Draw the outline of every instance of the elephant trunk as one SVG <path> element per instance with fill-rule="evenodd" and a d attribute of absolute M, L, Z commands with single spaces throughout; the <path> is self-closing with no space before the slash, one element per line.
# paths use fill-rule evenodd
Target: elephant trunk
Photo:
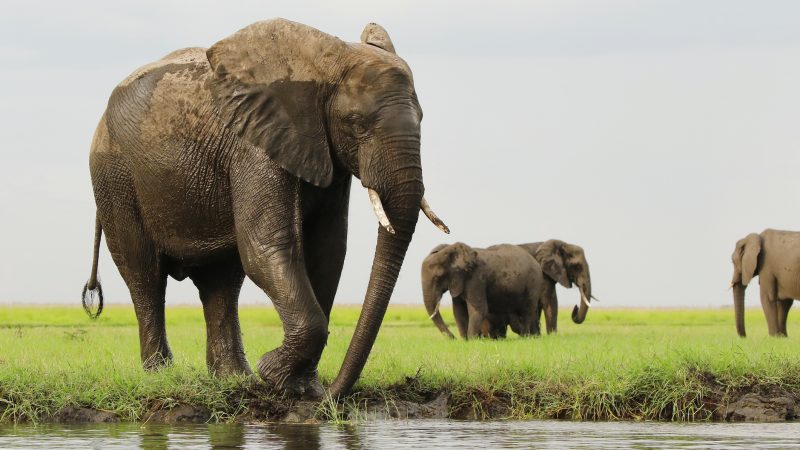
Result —
<path fill-rule="evenodd" d="M 423 298 L 426 310 L 429 316 L 441 333 L 451 338 L 455 337 L 450 331 L 444 321 L 440 313 L 440 304 L 443 292 L 437 289 L 436 284 L 423 273 Z"/>
<path fill-rule="evenodd" d="M 579 305 L 574 307 L 572 313 L 571 317 L 574 323 L 579 324 L 583 323 L 585 319 L 590 306 L 590 302 L 592 294 L 590 284 L 586 283 L 579 283 L 579 288 L 581 299 Z"/>
<path fill-rule="evenodd" d="M 333 397 L 347 394 L 354 384 L 363 369 L 376 338 L 384 316 L 419 215 L 420 204 L 424 191 L 419 154 L 419 140 L 416 145 L 406 148 L 390 147 L 385 151 L 392 156 L 389 162 L 392 166 L 378 168 L 372 167 L 370 172 L 362 173 L 362 183 L 379 193 L 382 205 L 391 223 L 394 233 L 390 232 L 383 226 L 379 227 L 377 243 L 368 287 L 360 316 L 339 373 L 330 386 L 330 392 Z"/>
<path fill-rule="evenodd" d="M 735 313 L 736 326 L 737 332 L 740 337 L 746 337 L 744 318 L 745 286 L 738 282 L 733 284 L 732 289 L 733 289 Z"/>

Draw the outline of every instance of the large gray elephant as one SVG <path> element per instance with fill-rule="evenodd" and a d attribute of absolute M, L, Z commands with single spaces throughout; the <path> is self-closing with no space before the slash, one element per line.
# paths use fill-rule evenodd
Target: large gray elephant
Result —
<path fill-rule="evenodd" d="M 732 258 L 734 268 L 732 282 L 735 311 L 736 328 L 739 336 L 745 337 L 744 309 L 745 289 L 755 276 L 759 276 L 760 294 L 761 305 L 766 318 L 770 336 L 787 336 L 787 321 L 788 313 L 793 304 L 794 299 L 800 299 L 800 232 L 768 229 L 759 234 L 752 233 L 737 242 Z"/>
<path fill-rule="evenodd" d="M 439 330 L 450 338 L 454 337 L 443 320 L 439 311 L 442 295 L 449 290 L 452 299 L 454 315 L 460 335 L 464 338 L 505 336 L 506 325 L 511 325 L 513 331 L 523 336 L 539 334 L 538 323 L 534 320 L 543 280 L 541 268 L 536 260 L 522 248 L 508 244 L 494 246 L 488 249 L 473 248 L 463 243 L 459 242 L 454 244 L 437 246 L 423 261 L 421 270 L 423 297 L 427 312 Z"/>
<path fill-rule="evenodd" d="M 409 67 L 397 54 L 385 29 L 370 23 L 361 35 L 361 43 L 351 44 L 302 24 L 280 19 L 254 23 L 208 48 L 183 48 L 137 70 L 114 89 L 94 136 L 89 160 L 97 211 L 93 270 L 84 291 L 84 305 L 97 289 L 97 262 L 101 233 L 105 233 L 111 255 L 129 289 L 139 325 L 141 359 L 146 369 L 154 369 L 172 361 L 164 323 L 167 275 L 179 280 L 189 277 L 198 288 L 206 319 L 208 368 L 218 374 L 251 372 L 243 350 L 237 310 L 238 293 L 246 275 L 270 297 L 284 325 L 283 345 L 263 355 L 258 362 L 258 374 L 280 391 L 311 397 L 323 395 L 316 368 L 328 336 L 328 320 L 345 258 L 351 176 L 356 176 L 367 190 L 380 225 L 373 265 L 361 315 L 340 371 L 329 389 L 334 396 L 348 391 L 360 375 L 377 335 L 421 209 L 442 229 L 446 229 L 425 204 L 420 153 L 420 123 L 422 116 Z"/>
<path fill-rule="evenodd" d="M 566 288 L 571 288 L 573 284 L 578 287 L 581 297 L 581 302 L 572 309 L 572 321 L 579 324 L 584 321 L 593 298 L 589 268 L 583 248 L 579 246 L 555 239 L 546 241 L 519 245 L 525 249 L 539 262 L 545 275 L 541 297 L 541 301 L 536 320 L 540 321 L 541 316 L 544 311 L 547 334 L 557 332 L 558 302 L 555 285 L 557 282 Z"/>

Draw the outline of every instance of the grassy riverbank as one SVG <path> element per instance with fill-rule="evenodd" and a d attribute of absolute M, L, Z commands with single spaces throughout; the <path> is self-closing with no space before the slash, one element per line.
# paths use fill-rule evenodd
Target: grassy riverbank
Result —
<path fill-rule="evenodd" d="M 627 310 L 595 308 L 582 326 L 571 323 L 568 311 L 562 311 L 559 335 L 524 340 L 513 335 L 505 340 L 448 340 L 439 334 L 421 307 L 394 307 L 389 310 L 374 349 L 353 397 L 339 404 L 325 403 L 317 410 L 318 417 L 337 419 L 357 405 L 393 405 L 403 402 L 425 403 L 445 394 L 447 417 L 702 420 L 726 417 L 719 410 L 743 393 L 800 395 L 800 330 L 790 324 L 789 339 L 769 339 L 760 310 L 748 310 L 748 339 L 736 337 L 732 310 Z M 144 373 L 139 366 L 137 327 L 132 307 L 109 306 L 98 321 L 90 321 L 77 307 L 0 307 L 0 422 L 40 419 L 51 416 L 66 406 L 79 406 L 109 412 L 124 420 L 143 420 L 153 411 L 184 403 L 204 407 L 212 420 L 280 418 L 289 403 L 267 394 L 254 381 L 209 378 L 205 368 L 205 331 L 201 308 L 171 307 L 167 310 L 167 330 L 175 358 L 174 366 L 155 374 Z M 278 345 L 282 337 L 281 325 L 273 308 L 245 307 L 240 312 L 246 352 L 252 365 L 262 353 Z M 331 382 L 342 360 L 359 312 L 358 307 L 334 306 L 329 343 L 319 367 L 324 383 Z M 444 318 L 453 324 L 448 307 Z"/>

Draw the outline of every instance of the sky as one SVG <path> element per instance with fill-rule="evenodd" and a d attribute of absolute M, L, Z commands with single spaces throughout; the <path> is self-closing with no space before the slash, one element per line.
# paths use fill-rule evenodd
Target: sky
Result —
<path fill-rule="evenodd" d="M 88 169 L 88 152 L 93 132 L 114 86 L 138 67 L 181 47 L 208 46 L 253 22 L 278 16 L 303 23 L 355 43 L 366 23 L 377 22 L 387 29 L 399 54 L 411 66 L 423 112 L 422 155 L 427 200 L 453 231 L 446 236 L 421 217 L 392 299 L 394 303 L 421 303 L 420 262 L 436 244 L 461 241 L 477 247 L 558 238 L 584 247 L 591 269 L 594 294 L 603 301 L 594 307 L 730 307 L 731 254 L 737 239 L 766 228 L 800 229 L 800 25 L 800 1 L 675 0 L 403 1 L 117 1 L 113 2 L 4 1 L 0 25 L 0 304 L 55 303 L 79 305 L 79 293 L 90 272 L 95 209 Z M 378 229 L 365 190 L 353 182 L 348 251 L 336 303 L 361 303 L 366 289 Z M 103 243 L 99 271 L 107 303 L 131 303 L 128 292 Z M 200 304 L 192 282 L 168 281 L 167 304 Z M 270 304 L 265 294 L 247 280 L 240 303 Z M 577 290 L 558 288 L 562 307 L 579 301 Z M 748 290 L 748 306 L 758 306 L 757 288 Z"/>

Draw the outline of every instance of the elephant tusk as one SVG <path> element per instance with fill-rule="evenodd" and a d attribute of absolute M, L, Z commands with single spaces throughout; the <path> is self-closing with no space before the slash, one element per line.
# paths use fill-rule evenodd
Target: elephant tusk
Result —
<path fill-rule="evenodd" d="M 368 188 L 368 192 L 371 203 L 375 214 L 380 224 L 385 230 L 391 234 L 395 234 L 395 231 L 390 222 L 386 214 L 381 202 L 379 195 L 374 189 Z"/>
<path fill-rule="evenodd" d="M 584 304 L 585 304 L 587 308 L 590 308 L 591 306 L 588 299 L 586 297 L 582 291 L 581 293 L 581 299 Z"/>
<path fill-rule="evenodd" d="M 600 302 L 600 300 L 593 295 L 591 295 L 590 298 L 595 301 Z"/>
<path fill-rule="evenodd" d="M 430 206 L 423 196 L 421 200 L 420 205 L 421 209 L 429 220 L 437 227 L 441 230 L 447 234 L 449 234 L 451 230 L 447 226 L 432 210 Z"/>
<path fill-rule="evenodd" d="M 434 311 L 429 317 L 429 319 L 433 319 L 435 315 L 439 312 L 440 302 L 441 304 L 441 298 L 440 301 L 436 303 Z"/>

